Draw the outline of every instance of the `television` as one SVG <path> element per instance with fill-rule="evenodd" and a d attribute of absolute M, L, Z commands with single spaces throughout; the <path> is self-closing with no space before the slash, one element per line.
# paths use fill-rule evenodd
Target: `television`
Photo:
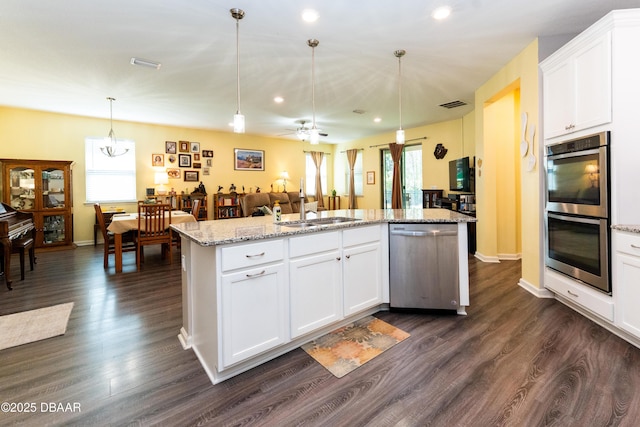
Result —
<path fill-rule="evenodd" d="M 474 192 L 473 171 L 470 165 L 470 160 L 468 156 L 460 159 L 453 160 L 449 162 L 449 175 L 450 191 L 466 192 L 467 193 Z"/>

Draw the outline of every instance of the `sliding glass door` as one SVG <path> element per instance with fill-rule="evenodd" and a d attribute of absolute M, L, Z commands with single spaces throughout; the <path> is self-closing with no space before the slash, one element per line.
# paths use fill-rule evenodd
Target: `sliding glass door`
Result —
<path fill-rule="evenodd" d="M 400 162 L 403 209 L 417 208 L 422 208 L 422 148 L 420 143 L 416 145 L 405 145 Z M 390 151 L 387 147 L 386 149 L 381 150 L 382 154 L 381 164 L 382 172 L 382 208 L 386 209 L 391 207 L 392 180 L 393 178 L 393 162 L 391 156 Z"/>

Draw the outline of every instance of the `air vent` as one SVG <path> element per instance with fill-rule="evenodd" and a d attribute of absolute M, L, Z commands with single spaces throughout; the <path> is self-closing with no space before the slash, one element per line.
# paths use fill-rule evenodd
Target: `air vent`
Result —
<path fill-rule="evenodd" d="M 455 100 L 457 101 L 453 101 L 446 103 L 440 105 L 440 106 L 445 108 L 450 109 L 466 105 L 468 104 L 464 102 L 459 100 Z"/>
<path fill-rule="evenodd" d="M 356 114 L 357 114 L 361 115 L 365 113 L 367 111 L 360 109 L 354 109 L 352 112 Z"/>

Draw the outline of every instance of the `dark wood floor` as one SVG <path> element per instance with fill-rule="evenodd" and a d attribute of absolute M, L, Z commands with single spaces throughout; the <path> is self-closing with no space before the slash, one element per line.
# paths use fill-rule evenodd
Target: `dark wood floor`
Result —
<path fill-rule="evenodd" d="M 554 300 L 537 299 L 516 285 L 521 273 L 519 261 L 485 264 L 470 258 L 471 302 L 467 317 L 379 312 L 376 316 L 411 333 L 411 337 L 342 379 L 335 378 L 300 349 L 213 387 L 192 351 L 181 349 L 177 336 L 181 323 L 181 304 L 179 258 L 175 253 L 173 266 L 161 263 L 159 253 L 147 248 L 143 272 L 135 272 L 134 254 L 125 254 L 125 273 L 117 275 L 103 269 L 101 248 L 83 247 L 73 251 L 38 253 L 38 265 L 25 282 L 15 281 L 13 292 L 0 287 L 0 315 L 71 301 L 75 303 L 66 335 L 0 351 L 0 402 L 36 403 L 36 413 L 0 413 L 0 425 L 151 425 L 184 426 L 194 425 L 327 426 L 540 426 L 636 426 L 640 424 L 640 350 L 618 338 Z M 80 412 L 41 411 L 52 403 L 56 409 L 79 403 Z"/>

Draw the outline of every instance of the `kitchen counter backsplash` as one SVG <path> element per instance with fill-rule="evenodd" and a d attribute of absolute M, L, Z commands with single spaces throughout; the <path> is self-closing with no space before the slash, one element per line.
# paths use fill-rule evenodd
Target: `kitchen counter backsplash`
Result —
<path fill-rule="evenodd" d="M 347 217 L 357 219 L 357 221 L 347 221 L 339 223 L 312 227 L 287 227 L 286 223 L 301 222 L 299 214 L 282 214 L 282 223 L 274 223 L 272 216 L 251 217 L 232 219 L 201 221 L 190 223 L 171 225 L 173 230 L 203 246 L 211 246 L 227 244 L 245 241 L 312 233 L 322 231 L 369 225 L 379 223 L 415 222 L 420 223 L 456 223 L 477 222 L 476 218 L 446 209 L 435 208 L 429 209 L 366 209 L 322 211 L 317 213 L 308 213 L 306 219 L 311 220 L 318 218 Z"/>

